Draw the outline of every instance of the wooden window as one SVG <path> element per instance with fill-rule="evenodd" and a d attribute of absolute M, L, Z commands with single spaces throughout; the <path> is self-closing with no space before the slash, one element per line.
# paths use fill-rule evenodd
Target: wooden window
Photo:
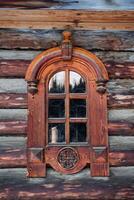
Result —
<path fill-rule="evenodd" d="M 26 75 L 26 79 L 28 82 L 28 107 L 29 111 L 28 118 L 28 142 L 27 146 L 28 168 L 28 177 L 42 177 L 46 176 L 46 167 L 49 165 L 59 172 L 67 174 L 72 174 L 80 171 L 86 166 L 90 166 L 92 176 L 109 176 L 108 145 L 107 114 L 107 98 L 105 85 L 108 79 L 108 75 L 102 62 L 93 54 L 83 49 L 73 47 L 70 39 L 71 35 L 69 32 L 64 32 L 64 39 L 60 47 L 51 49 L 44 52 L 35 58 L 29 67 Z"/>
<path fill-rule="evenodd" d="M 47 87 L 48 88 L 47 97 L 48 101 L 48 105 L 46 109 L 46 111 L 48 107 L 47 121 L 48 119 L 48 130 L 45 131 L 48 133 L 48 139 L 47 143 L 50 144 L 63 143 L 67 144 L 75 142 L 77 143 L 82 142 L 87 142 L 87 121 L 88 117 L 86 111 L 86 104 L 87 98 L 86 83 L 85 79 L 79 74 L 76 72 L 66 69 L 66 71 L 62 71 L 58 72 L 51 77 Z"/>

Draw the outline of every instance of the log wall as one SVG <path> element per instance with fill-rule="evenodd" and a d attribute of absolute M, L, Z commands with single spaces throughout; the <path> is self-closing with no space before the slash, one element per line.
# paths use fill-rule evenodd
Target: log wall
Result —
<path fill-rule="evenodd" d="M 134 81 L 134 11 L 129 11 L 127 16 L 123 18 L 125 15 L 123 10 L 121 14 L 115 12 L 114 16 L 110 16 L 109 12 L 105 13 L 95 13 L 93 18 L 93 12 L 88 13 L 80 11 L 66 11 L 63 19 L 62 9 L 58 16 L 58 11 L 45 10 L 45 11 L 34 10 L 30 11 L 29 10 L 25 16 L 26 11 L 18 10 L 25 7 L 22 0 L 21 5 L 14 7 L 19 12 L 14 15 L 14 11 L 12 9 L 6 14 L 5 10 L 0 10 L 0 175 L 8 170 L 26 167 L 26 154 L 25 150 L 26 146 L 27 128 L 27 86 L 24 77 L 29 64 L 34 57 L 44 50 L 59 45 L 61 40 L 61 33 L 66 27 L 72 30 L 73 36 L 73 41 L 74 45 L 84 48 L 96 54 L 104 63 L 108 72 L 110 80 L 107 85 L 108 93 L 108 121 L 110 152 L 109 154 L 111 170 L 111 178 L 118 168 L 125 166 L 128 171 L 131 171 L 131 167 L 134 166 Z M 8 0 L 7 3 L 0 1 L 1 7 L 9 9 L 13 6 Z M 133 194 L 130 188 L 130 192 L 126 185 L 124 190 L 128 195 L 131 198 Z M 119 193 L 117 197 L 127 196 Z M 98 194 L 95 198 L 104 197 Z M 18 1 L 14 1 L 15 5 L 18 5 Z M 40 5 L 43 5 L 43 1 L 39 1 Z M 92 15 L 92 21 L 88 20 Z M 56 18 L 52 17 L 55 12 Z M 119 21 L 117 26 L 116 20 L 120 20 Z M 113 185 L 116 181 L 113 178 Z M 50 17 L 48 21 L 48 14 L 50 14 Z M 24 170 L 20 169 L 20 171 L 24 173 Z M 46 25 L 44 22 L 46 16 Z M 109 16 L 107 20 L 105 16 Z M 114 21 L 111 17 L 115 17 Z M 71 24 L 71 28 L 67 25 Z M 22 192 L 21 196 L 25 196 Z M 28 200 L 30 197 L 26 195 Z M 29 189 L 32 186 L 28 185 Z M 120 192 L 119 187 L 117 192 Z M 104 192 L 104 194 L 109 192 L 102 191 Z M 112 180 L 108 183 L 111 184 Z M 40 190 L 41 184 L 38 189 Z M 45 4 L 50 6 L 53 5 Z"/>

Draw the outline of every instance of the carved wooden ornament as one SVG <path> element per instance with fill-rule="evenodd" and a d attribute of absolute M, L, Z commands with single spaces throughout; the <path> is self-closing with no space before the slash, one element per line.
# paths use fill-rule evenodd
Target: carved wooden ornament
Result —
<path fill-rule="evenodd" d="M 109 176 L 109 161 L 108 154 L 109 150 L 108 139 L 107 114 L 107 102 L 106 83 L 108 80 L 108 74 L 102 62 L 93 54 L 83 49 L 72 46 L 71 37 L 71 32 L 63 32 L 63 40 L 60 47 L 52 48 L 43 52 L 36 57 L 29 66 L 25 78 L 28 83 L 28 132 L 27 153 L 28 173 L 28 177 L 46 177 L 46 165 L 49 165 L 57 171 L 66 174 L 71 174 L 76 173 L 83 169 L 86 165 L 90 166 L 92 176 Z M 65 75 L 64 92 L 55 93 L 49 90 L 51 79 L 59 72 L 63 72 Z M 84 80 L 85 88 L 85 92 L 74 91 L 76 92 L 71 92 L 70 85 L 71 73 L 79 74 L 81 81 Z M 87 102 L 84 105 L 85 112 L 84 117 L 71 117 L 71 100 Z M 50 102 L 57 102 L 62 99 L 64 105 L 62 110 L 61 108 L 59 112 L 56 112 L 57 117 L 48 116 L 54 113 L 49 113 Z M 63 110 L 65 108 L 64 117 L 59 117 L 58 113 Z M 53 109 L 57 109 L 58 103 L 53 105 L 52 106 L 57 105 Z M 85 127 L 83 133 L 81 127 Z M 62 76 L 60 80 L 64 80 Z M 78 84 L 75 83 L 75 88 Z"/>

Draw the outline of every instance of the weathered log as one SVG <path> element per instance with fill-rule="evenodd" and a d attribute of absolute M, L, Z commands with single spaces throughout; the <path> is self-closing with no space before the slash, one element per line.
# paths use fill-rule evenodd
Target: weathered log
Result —
<path fill-rule="evenodd" d="M 0 168 L 20 167 L 25 167 L 26 165 L 26 154 L 25 150 L 26 146 L 26 138 L 24 137 L 1 137 L 0 140 Z M 114 136 L 110 137 L 110 150 L 111 148 L 109 155 L 110 162 L 110 166 L 130 166 L 134 165 L 134 159 L 133 161 L 134 152 L 134 148 L 132 144 L 134 141 L 134 137 L 126 137 L 126 138 L 118 136 L 119 137 L 112 137 Z M 120 149 L 119 147 L 120 145 Z"/>
<path fill-rule="evenodd" d="M 23 121 L 21 120 L 17 121 L 16 119 L 16 121 L 10 120 L 11 121 L 7 120 L 9 121 L 0 121 L 0 135 L 3 136 L 9 135 L 10 136 L 14 135 L 21 136 L 26 135 L 27 133 L 27 121 Z M 123 136 L 134 136 L 134 123 L 130 123 L 124 122 L 126 123 L 122 122 L 124 123 L 118 122 L 111 122 L 108 124 L 109 134 L 109 135 L 114 136 L 118 135 Z"/>
<path fill-rule="evenodd" d="M 133 95 L 134 93 L 134 81 L 130 79 L 117 79 L 115 80 L 109 80 L 107 85 L 108 93 L 114 95 Z M 14 78 L 14 79 L 1 78 L 0 81 L 0 93 L 27 93 L 27 84 L 25 80 L 23 79 Z M 118 96 L 114 97 L 117 98 L 117 97 Z"/>
<path fill-rule="evenodd" d="M 59 200 L 64 199 L 64 200 L 71 199 L 77 199 L 81 200 L 81 199 L 85 200 L 90 199 L 102 200 L 111 199 L 122 200 L 120 199 L 128 200 L 128 199 L 132 200 L 134 196 L 133 185 L 134 173 L 133 175 L 134 167 L 117 167 L 119 168 L 111 167 L 111 176 L 108 178 L 105 177 L 93 178 L 90 175 L 90 170 L 87 168 L 83 170 L 78 174 L 70 175 L 72 176 L 66 175 L 62 175 L 56 172 L 51 169 L 47 170 L 47 178 L 39 179 L 38 178 L 34 179 L 29 179 L 26 177 L 27 171 L 26 169 L 4 169 L 0 170 L 0 195 L 3 200 L 10 199 L 8 200 L 15 199 L 24 199 L 22 200 L 39 199 L 41 200 L 46 199 L 55 199 Z"/>
<path fill-rule="evenodd" d="M 27 94 L 21 93 L 0 93 L 0 108 L 19 108 L 27 108 Z M 134 108 L 134 95 L 131 95 L 109 94 L 108 99 L 108 108 L 112 109 L 119 108 Z"/>
<path fill-rule="evenodd" d="M 0 108 L 27 108 L 27 94 L 19 93 L 21 94 L 17 93 L 19 94 L 13 93 L 12 94 L 6 93 L 0 93 Z"/>
<path fill-rule="evenodd" d="M 109 61 L 115 63 L 133 63 L 134 61 L 134 53 L 129 51 L 124 52 L 122 51 L 97 51 L 93 50 L 92 52 L 98 56 L 104 63 L 109 62 Z M 31 60 L 35 58 L 38 54 L 42 52 L 43 51 L 37 51 L 25 50 L 27 51 L 21 50 L 0 50 L 0 60 Z"/>
<path fill-rule="evenodd" d="M 26 135 L 27 133 L 27 121 L 21 121 L 23 120 L 16 121 L 10 120 L 12 121 L 0 121 L 0 135 L 6 136 L 7 134 L 7 136 L 10 135 L 15 135 L 19 136 Z"/>
<path fill-rule="evenodd" d="M 102 30 L 106 29 L 110 30 L 133 30 L 134 22 L 134 11 L 110 11 L 101 11 L 85 10 L 83 13 L 83 10 L 28 10 L 22 10 L 8 9 L 4 10 L 2 9 L 0 13 L 0 27 L 3 28 L 21 28 L 42 29 L 75 29 L 94 30 L 94 29 L 98 30 Z"/>
<path fill-rule="evenodd" d="M 31 61 L 21 60 L 0 60 L 0 77 L 24 77 L 26 73 L 27 68 Z"/>
<path fill-rule="evenodd" d="M 0 29 L 0 47 L 3 49 L 34 49 L 39 50 L 46 49 L 54 47 L 58 45 L 60 45 L 62 38 L 62 31 L 52 30 L 46 30 L 16 29 Z M 75 46 L 76 46 L 87 49 L 88 50 L 110 50 L 134 51 L 134 40 L 133 42 L 134 32 L 132 31 L 103 31 L 87 31 L 89 30 L 84 31 L 76 30 L 78 31 L 73 31 L 72 38 L 74 47 Z"/>
<path fill-rule="evenodd" d="M 82 0 L 76 1 L 72 0 L 66 1 L 68 0 L 44 0 L 46 1 L 40 0 L 35 0 L 27 1 L 27 3 L 26 4 L 26 0 L 16 0 L 12 1 L 8 0 L 2 1 L 4 0 L 0 0 L 0 7 L 2 8 L 6 8 L 23 9 L 47 9 L 45 8 L 54 9 L 77 9 L 82 9 L 107 10 L 107 9 L 114 10 L 116 6 L 116 10 L 129 10 L 129 9 L 133 10 L 134 7 L 131 1 L 124 2 L 122 1 L 115 1 L 111 3 L 112 2 L 107 1 L 101 2 L 103 1 L 99 0 L 94 4 L 88 0 Z M 117 5 L 118 2 L 118 7 Z"/>
<path fill-rule="evenodd" d="M 122 122 L 133 123 L 134 115 L 134 109 L 113 109 L 108 111 L 108 118 L 110 122 Z M 27 118 L 27 109 L 0 109 L 0 121 L 11 120 L 26 120 Z"/>
<path fill-rule="evenodd" d="M 27 68 L 31 61 L 25 60 L 0 60 L 0 77 L 15 77 L 24 78 L 24 77 L 26 73 Z M 114 78 L 112 79 L 119 78 L 134 78 L 134 62 L 132 62 L 116 63 L 112 61 L 108 61 L 104 63 L 109 75 L 109 78 Z"/>
<path fill-rule="evenodd" d="M 134 108 L 134 95 L 122 95 L 114 94 L 110 94 L 108 98 L 108 108 L 113 108 L 111 109 L 116 108 Z"/>
<path fill-rule="evenodd" d="M 114 135 L 118 135 L 122 136 L 125 135 L 123 136 L 127 135 L 130 136 L 134 136 L 134 123 L 132 122 L 133 123 L 121 122 L 111 122 L 109 123 L 108 124 L 108 128 L 109 132 L 108 130 L 109 135 L 114 136 Z"/>

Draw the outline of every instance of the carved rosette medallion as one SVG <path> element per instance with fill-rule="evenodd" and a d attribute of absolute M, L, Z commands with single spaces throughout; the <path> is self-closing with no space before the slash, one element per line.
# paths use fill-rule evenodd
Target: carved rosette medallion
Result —
<path fill-rule="evenodd" d="M 79 160 L 79 157 L 78 152 L 73 148 L 67 147 L 65 148 L 64 148 L 60 150 L 57 158 L 58 162 L 62 168 L 69 170 L 70 169 L 74 168 Z"/>

